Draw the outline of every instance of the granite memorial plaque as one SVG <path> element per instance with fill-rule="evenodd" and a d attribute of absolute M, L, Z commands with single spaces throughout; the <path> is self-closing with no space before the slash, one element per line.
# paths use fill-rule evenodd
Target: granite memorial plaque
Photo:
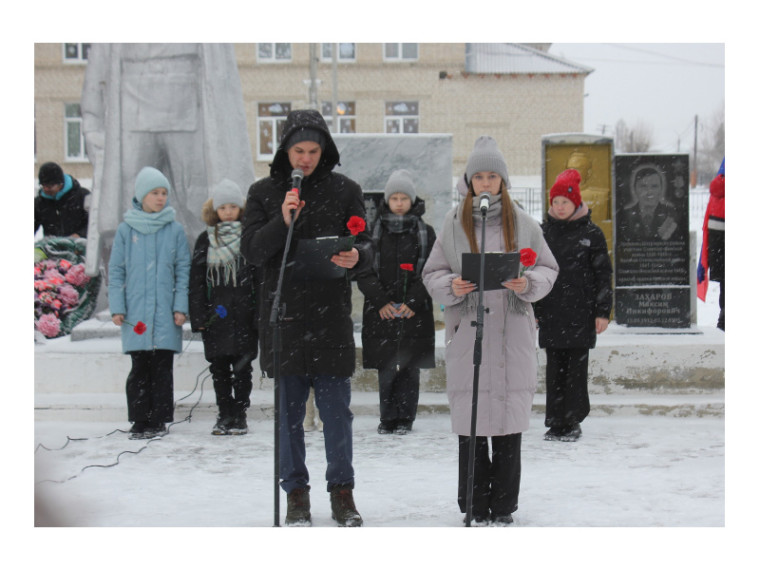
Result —
<path fill-rule="evenodd" d="M 340 164 L 335 170 L 344 174 L 360 184 L 365 194 L 365 201 L 371 199 L 379 206 L 376 193 L 382 201 L 386 183 L 392 172 L 399 169 L 407 169 L 411 174 L 418 196 L 425 201 L 426 212 L 423 218 L 439 235 L 445 214 L 452 206 L 453 181 L 452 174 L 452 135 L 448 134 L 337 134 L 332 135 L 341 155 Z"/>
<path fill-rule="evenodd" d="M 615 156 L 615 293 L 615 305 L 616 321 L 631 326 L 688 328 L 691 321 L 690 292 L 690 268 L 688 218 L 689 206 L 688 183 L 688 154 L 627 154 Z"/>

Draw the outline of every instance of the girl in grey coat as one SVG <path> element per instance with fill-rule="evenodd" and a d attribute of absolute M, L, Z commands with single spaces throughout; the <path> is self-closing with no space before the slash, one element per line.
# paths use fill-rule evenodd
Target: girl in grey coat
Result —
<path fill-rule="evenodd" d="M 513 203 L 508 193 L 509 180 L 505 161 L 493 138 L 482 136 L 476 142 L 466 166 L 465 185 L 459 185 L 464 200 L 447 214 L 440 237 L 436 241 L 423 271 L 423 281 L 434 301 L 444 305 L 447 389 L 453 431 L 459 435 L 459 484 L 458 501 L 461 511 L 465 513 L 468 450 L 472 407 L 474 328 L 478 298 L 476 285 L 461 278 L 461 254 L 482 250 L 508 252 L 530 248 L 537 254 L 533 266 L 526 267 L 519 277 L 503 283 L 504 290 L 484 291 L 484 304 L 487 310 L 484 316 L 483 354 L 479 375 L 475 468 L 473 492 L 473 519 L 476 524 L 509 524 L 519 503 L 521 433 L 528 428 L 531 408 L 537 381 L 536 326 L 531 304 L 549 293 L 558 274 L 558 266 L 543 237 L 539 224 Z M 481 244 L 481 214 L 475 197 L 485 192 L 491 195 L 490 205 L 487 211 L 485 245 Z M 489 458 L 489 437 L 492 447 Z"/>

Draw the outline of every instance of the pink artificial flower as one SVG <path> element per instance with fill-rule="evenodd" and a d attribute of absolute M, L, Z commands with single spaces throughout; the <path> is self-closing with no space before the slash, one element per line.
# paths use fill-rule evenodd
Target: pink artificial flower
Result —
<path fill-rule="evenodd" d="M 78 287 L 83 285 L 87 283 L 91 278 L 85 274 L 85 269 L 84 264 L 77 264 L 72 267 L 65 275 L 65 280 L 73 285 Z"/>
<path fill-rule="evenodd" d="M 59 333 L 61 323 L 55 315 L 51 314 L 43 314 L 36 323 L 36 327 L 45 337 L 50 338 L 56 337 Z"/>
<path fill-rule="evenodd" d="M 43 272 L 41 266 L 35 264 L 34 269 L 34 273 L 35 279 L 39 279 L 42 278 Z"/>
<path fill-rule="evenodd" d="M 50 269 L 44 272 L 44 278 L 51 283 L 55 285 L 59 285 L 64 283 L 64 276 L 56 269 Z"/>
<path fill-rule="evenodd" d="M 60 259 L 58 262 L 58 268 L 64 271 L 64 272 L 69 270 L 72 266 L 72 263 L 65 259 Z"/>
<path fill-rule="evenodd" d="M 41 280 L 36 280 L 34 283 L 34 289 L 38 291 L 43 291 L 47 290 L 52 289 L 53 286 L 47 281 L 40 279 Z"/>
<path fill-rule="evenodd" d="M 79 294 L 75 288 L 67 284 L 60 287 L 58 292 L 58 296 L 61 301 L 65 304 L 71 307 L 78 305 L 79 301 Z"/>

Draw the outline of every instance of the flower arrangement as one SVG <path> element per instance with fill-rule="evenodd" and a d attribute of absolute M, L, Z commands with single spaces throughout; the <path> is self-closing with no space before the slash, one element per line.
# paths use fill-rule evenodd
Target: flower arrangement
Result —
<path fill-rule="evenodd" d="M 34 266 L 34 282 L 35 300 L 34 304 L 35 318 L 35 328 L 41 332 L 46 338 L 54 338 L 66 333 L 68 329 L 67 317 L 78 309 L 87 296 L 86 286 L 91 278 L 86 275 L 83 263 L 73 263 L 64 258 L 60 259 L 39 259 Z"/>
<path fill-rule="evenodd" d="M 537 258 L 537 253 L 533 249 L 529 248 L 525 248 L 520 250 L 520 261 L 523 267 L 521 268 L 519 276 L 522 276 L 527 269 L 535 265 Z"/>

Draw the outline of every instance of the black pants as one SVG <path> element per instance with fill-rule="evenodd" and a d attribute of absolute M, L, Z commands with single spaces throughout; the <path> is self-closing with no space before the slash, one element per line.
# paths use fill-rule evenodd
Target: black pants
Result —
<path fill-rule="evenodd" d="M 517 510 L 521 475 L 521 433 L 490 437 L 492 449 L 489 458 L 489 442 L 487 437 L 476 437 L 473 489 L 473 517 L 488 518 L 489 514 L 496 516 L 506 516 Z M 459 436 L 459 466 L 458 503 L 462 513 L 466 513 L 467 499 L 467 482 L 470 438 L 466 436 Z"/>
<path fill-rule="evenodd" d="M 590 412 L 590 406 L 588 390 L 588 372 L 589 352 L 588 348 L 552 349 L 547 347 L 546 384 L 546 405 L 545 426 L 557 428 L 569 427 L 584 420 Z"/>
<path fill-rule="evenodd" d="M 393 367 L 378 370 L 380 409 L 380 422 L 392 427 L 401 422 L 411 424 L 415 420 L 419 400 L 420 374 L 419 368 L 410 367 L 397 370 Z"/>
<path fill-rule="evenodd" d="M 126 381 L 126 391 L 128 411 L 128 421 L 135 422 L 169 423 L 173 421 L 173 412 L 174 406 L 173 395 L 173 362 L 174 352 L 170 350 L 154 350 L 152 351 L 140 351 L 130 352 L 132 367 Z"/>
<path fill-rule="evenodd" d="M 250 405 L 250 396 L 252 389 L 252 367 L 253 355 L 249 353 L 241 355 L 230 355 L 218 356 L 211 359 L 209 368 L 212 375 L 217 404 L 222 417 L 236 416 L 244 412 Z"/>
<path fill-rule="evenodd" d="M 719 283 L 720 287 L 719 298 L 719 307 L 720 309 L 717 327 L 725 332 L 725 309 L 724 307 L 725 295 L 724 291 L 725 281 L 720 279 Z"/>

